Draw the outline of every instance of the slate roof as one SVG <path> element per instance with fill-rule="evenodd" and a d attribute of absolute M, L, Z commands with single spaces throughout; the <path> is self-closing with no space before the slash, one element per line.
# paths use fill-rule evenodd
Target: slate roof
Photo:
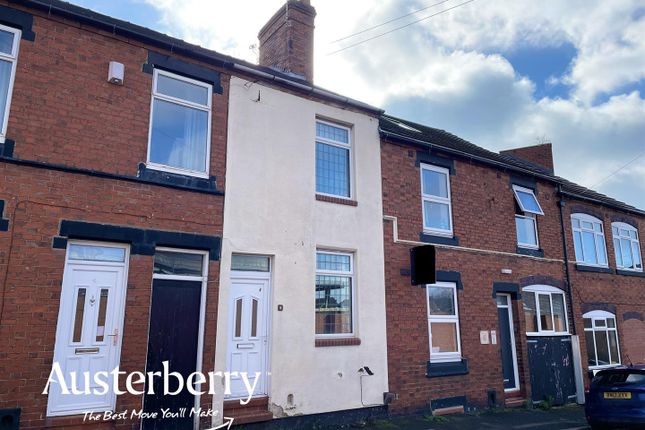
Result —
<path fill-rule="evenodd" d="M 470 142 L 444 130 L 427 126 L 385 114 L 380 117 L 380 130 L 382 134 L 417 145 L 438 148 L 459 156 L 473 159 L 530 175 L 561 185 L 563 194 L 639 215 L 645 216 L 645 211 L 582 186 L 556 175 L 544 168 L 516 157 L 491 151 Z"/>

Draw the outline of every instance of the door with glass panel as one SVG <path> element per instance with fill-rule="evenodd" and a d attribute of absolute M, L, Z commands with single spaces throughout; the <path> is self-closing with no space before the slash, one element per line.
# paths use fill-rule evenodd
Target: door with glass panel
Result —
<path fill-rule="evenodd" d="M 510 294 L 505 294 L 497 293 L 497 302 L 499 325 L 499 340 L 502 359 L 502 366 L 504 387 L 505 391 L 512 391 L 519 390 L 519 379 L 517 361 L 516 350 L 511 297 Z"/>
<path fill-rule="evenodd" d="M 227 361 L 227 371 L 231 372 L 231 391 L 230 398 L 238 398 L 248 396 L 246 387 L 239 373 L 245 371 L 252 387 L 257 377 L 258 380 L 253 396 L 263 395 L 267 393 L 266 384 L 268 333 L 267 308 L 267 301 L 269 289 L 269 257 L 245 255 L 233 255 L 230 286 L 228 354 Z"/>
<path fill-rule="evenodd" d="M 126 276 L 127 248 L 124 246 L 78 242 L 69 244 L 67 254 L 61 294 L 54 352 L 54 363 L 59 365 L 69 391 L 73 388 L 83 391 L 83 394 L 64 394 L 61 385 L 52 383 L 49 388 L 48 403 L 48 416 L 76 414 L 91 410 L 95 412 L 114 410 L 116 397 L 110 386 L 106 391 L 94 382 L 94 376 L 98 371 L 109 372 L 119 365 L 122 331 Z M 89 372 L 90 382 L 86 387 L 83 380 L 83 372 Z M 96 391 L 105 393 L 95 395 Z M 75 379 L 71 374 L 75 371 Z"/>

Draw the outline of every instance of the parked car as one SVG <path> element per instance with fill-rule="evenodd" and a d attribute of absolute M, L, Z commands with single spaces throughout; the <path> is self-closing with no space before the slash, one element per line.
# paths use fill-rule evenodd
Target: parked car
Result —
<path fill-rule="evenodd" d="M 600 371 L 595 375 L 586 394 L 585 412 L 587 420 L 592 429 L 621 428 L 632 428 L 645 429 L 645 365 L 624 367 L 617 367 Z"/>

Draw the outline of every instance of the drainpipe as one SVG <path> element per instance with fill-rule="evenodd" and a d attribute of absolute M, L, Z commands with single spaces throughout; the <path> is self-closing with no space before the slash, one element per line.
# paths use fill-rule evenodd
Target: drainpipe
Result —
<path fill-rule="evenodd" d="M 576 403 L 580 405 L 585 404 L 585 387 L 582 362 L 582 357 L 579 338 L 577 335 L 576 324 L 576 320 L 573 305 L 573 298 L 571 281 L 570 276 L 568 252 L 564 220 L 564 207 L 566 203 L 563 196 L 561 184 L 557 188 L 560 198 L 558 202 L 560 218 L 561 232 L 563 247 L 563 256 L 565 267 L 565 272 L 567 287 L 567 291 L 570 305 L 572 320 L 572 332 L 571 341 L 573 365 L 574 379 L 576 387 Z"/>
<path fill-rule="evenodd" d="M 563 198 L 561 185 L 558 185 L 557 189 L 561 199 L 558 201 L 560 220 L 562 244 L 563 244 L 563 256 L 565 268 L 565 273 L 569 303 L 572 314 L 572 334 L 577 335 L 575 317 L 573 309 L 573 300 L 569 266 L 569 262 L 566 236 L 564 220 L 564 211 L 563 209 L 566 203 Z"/>

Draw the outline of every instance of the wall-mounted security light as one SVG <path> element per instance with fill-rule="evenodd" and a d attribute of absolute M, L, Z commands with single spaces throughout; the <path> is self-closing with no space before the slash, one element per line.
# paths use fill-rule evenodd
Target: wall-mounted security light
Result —
<path fill-rule="evenodd" d="M 118 85 L 123 85 L 124 81 L 124 64 L 114 61 L 110 61 L 109 65 L 108 76 L 108 82 Z"/>

